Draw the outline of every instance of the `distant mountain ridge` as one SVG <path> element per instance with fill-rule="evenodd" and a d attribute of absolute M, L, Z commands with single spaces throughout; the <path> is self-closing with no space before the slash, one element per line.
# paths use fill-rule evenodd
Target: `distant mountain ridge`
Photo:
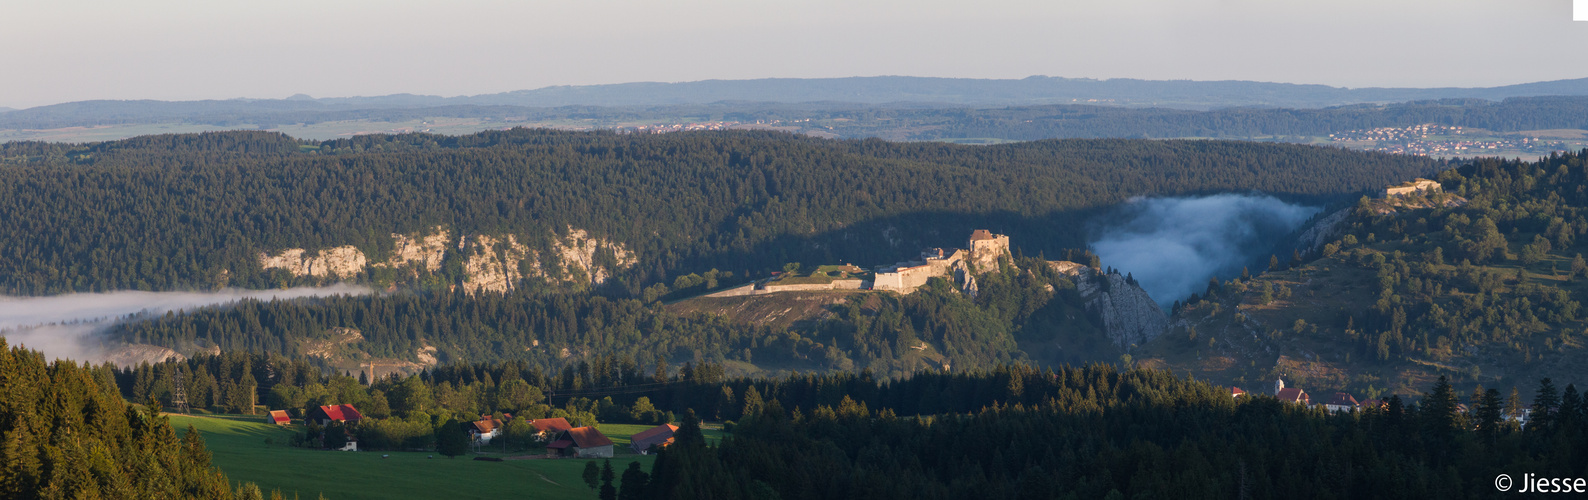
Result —
<path fill-rule="evenodd" d="M 242 99 L 189 101 L 111 100 L 78 101 L 0 113 L 0 142 L 19 140 L 89 142 L 162 132 L 192 132 L 233 129 L 278 130 L 303 138 L 326 139 L 379 131 L 460 134 L 519 126 L 532 128 L 666 130 L 690 126 L 720 128 L 766 128 L 830 138 L 880 138 L 903 141 L 966 138 L 1017 140 L 1081 137 L 1202 137 L 1248 139 L 1277 135 L 1325 136 L 1338 131 L 1430 123 L 1501 131 L 1586 129 L 1582 109 L 1588 109 L 1588 78 L 1486 88 L 1340 88 L 1327 86 L 1235 81 L 1204 82 L 1194 81 L 1102 80 L 1038 77 L 1015 80 L 986 80 L 906 77 L 858 77 L 854 78 L 730 80 L 553 87 L 474 96 L 445 97 L 404 94 L 369 97 L 314 98 L 300 93 L 284 99 Z"/>
<path fill-rule="evenodd" d="M 36 107 L 25 111 L 80 110 L 88 107 L 160 105 L 213 111 L 223 109 L 269 110 L 411 108 L 459 105 L 549 107 L 576 106 L 651 106 L 735 102 L 816 103 L 820 102 L 869 104 L 912 103 L 945 106 L 998 106 L 1093 102 L 1198 109 L 1234 106 L 1319 107 L 1361 103 L 1378 103 L 1457 98 L 1499 100 L 1511 97 L 1554 95 L 1588 95 L 1588 78 L 1473 88 L 1346 88 L 1321 85 L 1242 81 L 1209 81 L 1069 78 L 1036 76 L 1020 79 L 981 79 L 887 76 L 808 79 L 782 78 L 739 80 L 708 80 L 676 83 L 648 82 L 575 86 L 555 86 L 482 95 L 447 97 L 411 94 L 324 98 L 298 94 L 286 99 L 248 99 L 185 101 L 129 101 L 91 100 Z"/>

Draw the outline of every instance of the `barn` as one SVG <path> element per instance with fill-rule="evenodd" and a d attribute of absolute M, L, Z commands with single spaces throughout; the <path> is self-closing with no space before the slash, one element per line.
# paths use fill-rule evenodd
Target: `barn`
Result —
<path fill-rule="evenodd" d="M 314 409 L 306 420 L 310 420 L 318 422 L 321 426 L 326 426 L 333 422 L 356 423 L 363 418 L 361 413 L 351 405 L 347 404 L 320 406 Z"/>
<path fill-rule="evenodd" d="M 651 450 L 664 448 L 673 442 L 673 437 L 679 426 L 671 424 L 663 424 L 636 434 L 631 437 L 631 448 L 635 453 L 646 454 Z"/>
<path fill-rule="evenodd" d="M 612 458 L 614 453 L 614 443 L 595 428 L 586 426 L 563 431 L 547 446 L 549 458 Z"/>
<path fill-rule="evenodd" d="M 565 418 L 558 417 L 556 418 L 545 418 L 532 420 L 530 424 L 536 429 L 537 439 L 544 441 L 557 436 L 562 432 L 574 428 Z"/>
<path fill-rule="evenodd" d="M 266 419 L 266 423 L 271 423 L 277 425 L 290 425 L 290 418 L 288 414 L 285 410 L 273 410 L 268 412 Z"/>

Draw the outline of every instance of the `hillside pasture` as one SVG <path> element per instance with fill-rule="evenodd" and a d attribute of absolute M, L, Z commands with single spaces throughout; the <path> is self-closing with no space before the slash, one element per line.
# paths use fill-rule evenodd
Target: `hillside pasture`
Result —
<path fill-rule="evenodd" d="M 169 420 L 180 436 L 190 424 L 200 432 L 213 455 L 212 462 L 236 482 L 251 481 L 266 491 L 279 490 L 289 497 L 312 499 L 321 494 L 330 499 L 465 498 L 493 498 L 596 499 L 596 491 L 587 487 L 580 476 L 587 460 L 569 459 L 556 460 L 534 459 L 497 462 L 472 460 L 472 453 L 450 459 L 433 452 L 399 452 L 391 451 L 337 452 L 288 447 L 292 433 L 303 431 L 300 424 L 284 428 L 265 423 L 262 416 L 221 415 L 215 416 L 171 415 Z M 613 466 L 619 473 L 630 461 L 639 461 L 648 472 L 655 457 L 627 453 L 628 437 L 651 426 L 606 424 L 599 427 L 616 443 Z M 707 438 L 720 438 L 720 431 L 707 430 Z M 500 452 L 482 455 L 504 457 Z"/>

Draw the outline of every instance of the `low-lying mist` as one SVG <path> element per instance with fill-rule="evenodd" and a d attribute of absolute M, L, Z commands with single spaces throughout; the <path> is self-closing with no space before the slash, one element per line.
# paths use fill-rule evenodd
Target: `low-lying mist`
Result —
<path fill-rule="evenodd" d="M 1136 198 L 1092 222 L 1090 245 L 1103 264 L 1131 274 L 1159 305 L 1166 308 L 1175 301 L 1205 290 L 1209 277 L 1235 277 L 1247 263 L 1269 255 L 1275 240 L 1293 231 L 1321 208 L 1289 203 L 1270 196 L 1258 194 L 1220 194 L 1200 197 Z"/>
<path fill-rule="evenodd" d="M 0 297 L 0 335 L 12 346 L 23 345 L 42 352 L 48 357 L 81 361 L 99 361 L 105 358 L 107 348 L 102 338 L 95 335 L 114 323 L 131 315 L 155 315 L 167 312 L 226 304 L 245 299 L 265 300 L 340 295 L 366 295 L 372 291 L 366 286 L 340 284 L 326 287 L 304 287 L 274 290 L 254 290 L 228 289 L 216 292 L 161 292 L 129 291 L 77 294 L 41 297 Z"/>

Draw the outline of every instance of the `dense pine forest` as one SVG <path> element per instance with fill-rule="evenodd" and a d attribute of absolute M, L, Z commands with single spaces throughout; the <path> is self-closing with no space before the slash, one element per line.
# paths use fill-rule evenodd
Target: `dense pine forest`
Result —
<path fill-rule="evenodd" d="M 1583 303 L 1588 300 L 1588 175 L 1588 151 L 1547 157 L 1533 162 L 1484 158 L 1438 174 L 1443 191 L 1395 198 L 1363 198 L 1342 208 L 1332 236 L 1271 257 L 1271 269 L 1248 278 L 1213 284 L 1179 311 L 1188 322 L 1140 356 L 1165 359 L 1170 367 L 1232 383 L 1283 376 L 1315 387 L 1339 389 L 1368 395 L 1445 375 L 1461 387 L 1513 385 L 1519 380 L 1547 377 L 1581 383 L 1588 370 Z M 1188 352 L 1232 359 L 1231 368 L 1210 369 L 1185 357 Z"/>
<path fill-rule="evenodd" d="M 1430 172 L 1438 164 L 1425 159 L 1300 146 L 1207 141 L 1062 140 L 983 147 L 876 141 L 829 141 L 768 132 L 716 132 L 661 134 L 580 133 L 517 129 L 454 137 L 419 134 L 363 136 L 320 143 L 258 131 L 146 137 L 83 145 L 16 142 L 0 145 L 0 280 L 0 292 L 19 296 L 78 291 L 267 288 L 326 280 L 263 270 L 256 257 L 263 252 L 353 245 L 376 261 L 392 252 L 393 233 L 421 233 L 441 225 L 461 234 L 513 235 L 533 248 L 543 248 L 552 235 L 576 229 L 626 246 L 640 261 L 615 275 L 616 289 L 637 295 L 644 285 L 714 268 L 745 274 L 765 273 L 788 262 L 890 262 L 923 246 L 951 246 L 972 228 L 993 228 L 1032 249 L 1080 247 L 1084 212 L 1137 196 L 1257 190 L 1289 197 L 1323 198 L 1360 191 Z M 460 280 L 462 255 L 451 255 L 440 282 Z"/>
<path fill-rule="evenodd" d="M 1001 271 L 982 275 L 980 291 L 973 299 L 941 279 L 911 295 L 859 294 L 834 307 L 832 317 L 785 328 L 736 322 L 709 313 L 672 313 L 655 300 L 614 298 L 588 293 L 536 293 L 528 291 L 470 296 L 460 292 L 418 292 L 360 297 L 333 297 L 292 301 L 251 301 L 114 325 L 107 336 L 118 341 L 157 344 L 186 352 L 208 347 L 298 357 L 347 328 L 359 331 L 363 339 L 354 347 L 376 357 L 411 359 L 418 348 L 435 347 L 441 359 L 486 362 L 514 360 L 548 370 L 566 365 L 570 355 L 580 358 L 612 356 L 731 364 L 736 372 L 856 370 L 869 369 L 884 376 L 900 377 L 927 366 L 977 369 L 1020 360 L 1047 363 L 1083 360 L 1088 348 L 1107 348 L 1097 317 L 1087 311 L 1070 280 L 1034 257 L 1015 259 Z M 942 355 L 929 363 L 917 353 L 923 344 Z M 1062 342 L 1070 352 L 1061 355 L 1048 347 Z"/>
<path fill-rule="evenodd" d="M 1000 402 L 964 413 L 917 417 L 858 397 L 810 409 L 768 403 L 759 414 L 743 417 L 720 446 L 708 447 L 685 426 L 676 445 L 664 451 L 652 470 L 650 498 L 962 498 L 984 495 L 999 498 L 1494 498 L 1494 478 L 1504 472 L 1520 478 L 1523 470 L 1544 477 L 1580 477 L 1588 472 L 1588 416 L 1574 387 L 1563 396 L 1547 379 L 1540 383 L 1534 413 L 1545 417 L 1520 430 L 1505 422 L 1498 392 L 1492 390 L 1466 412 L 1458 411 L 1459 398 L 1441 378 L 1415 404 L 1393 395 L 1384 407 L 1333 415 L 1263 396 L 1232 398 L 1226 389 L 1153 371 L 1116 372 L 1112 367 L 1094 366 L 1047 371 L 1015 370 L 961 378 L 940 396 L 945 399 L 974 390 Z"/>
<path fill-rule="evenodd" d="M 64 360 L 47 363 L 39 352 L 9 346 L 0 338 L 0 437 L 4 443 L 0 450 L 0 498 L 134 498 L 263 499 L 258 487 L 244 482 L 234 488 L 223 473 L 210 466 L 210 455 L 199 433 L 191 429 L 180 439 L 156 406 L 133 406 L 125 401 L 111 366 L 92 367 Z"/>

